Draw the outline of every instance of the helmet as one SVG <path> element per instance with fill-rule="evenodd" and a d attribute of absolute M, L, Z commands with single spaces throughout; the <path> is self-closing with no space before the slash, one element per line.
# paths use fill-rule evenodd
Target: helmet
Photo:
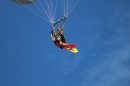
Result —
<path fill-rule="evenodd" d="M 58 30 L 62 29 L 61 25 L 60 27 L 59 25 Z"/>

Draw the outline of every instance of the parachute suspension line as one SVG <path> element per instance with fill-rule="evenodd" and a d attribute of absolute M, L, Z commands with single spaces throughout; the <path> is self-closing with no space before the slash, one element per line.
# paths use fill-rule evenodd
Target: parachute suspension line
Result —
<path fill-rule="evenodd" d="M 49 1 L 48 0 L 44 0 L 45 5 L 48 10 L 47 11 L 48 17 L 49 15 L 50 22 L 52 22 L 52 18 L 50 14 L 50 12 Z"/>
<path fill-rule="evenodd" d="M 69 0 L 63 0 L 63 12 L 65 17 L 67 17 L 67 14 L 68 4 L 67 4 Z"/>
<path fill-rule="evenodd" d="M 53 5 L 53 1 L 51 0 L 44 0 L 44 3 L 47 10 L 46 11 L 47 14 L 50 20 L 50 23 L 54 22 L 55 17 L 54 19 L 54 13 L 55 13 L 53 9 L 54 8 Z"/>
<path fill-rule="evenodd" d="M 39 7 L 34 3 L 34 5 L 45 17 L 45 19 L 49 21 L 49 19 L 47 19 L 47 18 L 44 14 L 40 9 L 41 8 L 37 8 Z"/>
<path fill-rule="evenodd" d="M 54 5 L 52 0 L 51 10 L 52 8 L 52 14 L 51 12 L 52 16 L 52 20 L 53 19 L 51 23 L 53 23 L 55 21 L 56 13 L 57 1 L 57 0 L 55 2 L 55 6 L 52 5 Z M 54 9 L 53 10 L 53 8 L 54 8 Z"/>
<path fill-rule="evenodd" d="M 57 0 L 55 0 L 56 3 L 52 3 L 54 2 L 54 0 L 42 0 L 43 2 L 42 4 L 41 0 L 39 0 L 39 2 L 43 10 L 44 14 L 44 15 L 46 18 L 46 20 L 47 18 L 50 23 L 54 22 L 56 14 L 56 8 L 57 4 Z M 54 5 L 56 4 L 56 6 Z M 55 6 L 55 7 L 54 8 L 54 6 Z"/>
<path fill-rule="evenodd" d="M 63 6 L 64 16 L 68 17 L 69 15 L 73 10 L 76 6 L 78 4 L 79 0 L 63 0 Z"/>
<path fill-rule="evenodd" d="M 66 0 L 66 3 L 64 0 L 65 8 L 65 13 L 64 13 L 66 17 L 67 17 L 69 6 L 69 0 Z"/>
<path fill-rule="evenodd" d="M 40 5 L 41 5 L 43 10 L 46 15 L 43 15 L 47 18 L 48 18 L 49 23 L 51 19 L 50 18 L 48 14 L 47 13 L 47 12 L 44 7 L 40 0 L 39 1 Z"/>
<path fill-rule="evenodd" d="M 67 16 L 69 16 L 72 11 L 73 11 L 77 4 L 78 4 L 79 0 L 77 0 L 70 11 Z"/>
<path fill-rule="evenodd" d="M 52 9 L 52 15 L 53 21 L 51 23 L 55 21 L 56 13 L 57 1 L 58 0 L 55 0 L 55 6 L 53 6 L 54 5 L 52 0 L 51 10 Z M 53 8 L 54 7 L 54 10 Z"/>
<path fill-rule="evenodd" d="M 51 6 L 53 6 L 51 2 L 53 1 L 51 0 L 51 1 L 47 3 L 48 11 L 50 12 L 48 12 L 51 19 L 51 24 L 53 21 L 53 16 L 52 11 L 53 13 Z"/>
<path fill-rule="evenodd" d="M 28 7 L 17 0 L 16 0 L 17 2 L 21 4 L 21 5 L 35 14 L 48 22 L 50 22 L 42 16 L 37 13 Z"/>
<path fill-rule="evenodd" d="M 42 18 L 43 19 L 49 22 L 49 21 L 37 13 L 29 8 L 27 6 L 23 5 L 24 7 L 31 11 L 35 14 Z"/>
<path fill-rule="evenodd" d="M 62 23 L 62 28 L 64 28 L 65 22 L 65 20 L 63 20 Z"/>
<path fill-rule="evenodd" d="M 70 1 L 72 0 L 68 0 L 66 3 L 66 11 L 65 15 L 67 16 L 68 13 L 70 9 L 71 5 Z"/>
<path fill-rule="evenodd" d="M 65 10 L 65 0 L 63 0 L 62 3 L 63 9 L 63 13 L 65 17 L 66 17 L 65 13 L 66 15 Z"/>
<path fill-rule="evenodd" d="M 53 22 L 55 18 L 54 19 L 54 14 L 53 5 L 53 1 L 51 0 L 50 5 L 50 7 L 51 11 L 50 9 L 52 20 L 51 22 Z"/>
<path fill-rule="evenodd" d="M 67 2 L 69 2 L 67 0 L 63 0 L 62 2 L 63 6 L 63 13 L 66 18 L 67 16 L 66 17 L 67 12 L 67 6 L 68 8 L 67 4 L 68 6 Z"/>
<path fill-rule="evenodd" d="M 55 21 L 56 13 L 57 1 L 58 0 L 55 0 L 55 4 L 53 4 L 53 2 L 54 0 L 52 2 L 52 7 L 51 5 L 52 9 L 52 19 L 53 19 L 51 23 Z M 54 9 L 53 10 L 53 8 L 54 8 Z"/>
<path fill-rule="evenodd" d="M 35 14 L 48 22 L 50 21 L 48 20 L 34 11 L 32 10 L 28 7 L 24 5 L 21 6 L 23 6 L 27 9 L 34 13 Z"/>
<path fill-rule="evenodd" d="M 54 20 L 53 23 L 55 21 L 56 13 L 57 4 L 57 0 L 56 1 L 56 3 L 54 11 Z"/>
<path fill-rule="evenodd" d="M 74 0 L 68 0 L 67 4 L 66 15 L 67 17 L 72 7 Z"/>

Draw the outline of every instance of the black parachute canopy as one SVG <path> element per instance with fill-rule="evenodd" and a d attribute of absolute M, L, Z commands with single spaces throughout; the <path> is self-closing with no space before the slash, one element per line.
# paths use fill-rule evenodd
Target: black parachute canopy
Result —
<path fill-rule="evenodd" d="M 34 0 L 10 0 L 13 1 L 19 4 L 32 4 L 36 1 Z"/>

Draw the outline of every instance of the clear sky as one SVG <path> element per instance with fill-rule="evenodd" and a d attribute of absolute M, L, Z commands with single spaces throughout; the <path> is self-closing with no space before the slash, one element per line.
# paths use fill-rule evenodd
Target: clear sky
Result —
<path fill-rule="evenodd" d="M 51 40 L 50 35 L 51 28 L 51 24 L 41 18 L 25 8 L 9 0 L 0 0 L 0 86 L 130 86 L 130 0 L 81 0 L 72 12 L 68 17 L 66 21 L 65 28 L 64 28 L 66 40 L 69 43 L 75 43 L 79 51 L 77 54 L 72 53 L 65 50 L 62 50 L 56 47 Z M 62 10 L 60 7 L 56 15 L 56 19 L 62 18 Z M 34 6 L 32 9 L 39 12 Z"/>

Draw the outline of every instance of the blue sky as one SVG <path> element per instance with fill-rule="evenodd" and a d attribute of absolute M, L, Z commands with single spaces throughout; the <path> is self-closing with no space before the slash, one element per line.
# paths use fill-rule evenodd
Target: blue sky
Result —
<path fill-rule="evenodd" d="M 79 51 L 77 54 L 74 54 L 65 50 L 62 50 L 56 47 L 51 40 L 50 35 L 51 28 L 51 24 L 47 22 L 38 16 L 28 10 L 22 6 L 20 6 L 15 3 L 8 0 L 1 0 L 0 3 L 0 64 L 0 86 L 130 86 L 130 0 L 81 0 L 76 7 L 69 16 L 64 27 L 66 39 L 68 43 L 75 43 Z M 57 13 L 56 19 L 62 18 L 62 10 L 60 7 Z M 35 7 L 31 6 L 33 10 L 38 11 Z"/>

